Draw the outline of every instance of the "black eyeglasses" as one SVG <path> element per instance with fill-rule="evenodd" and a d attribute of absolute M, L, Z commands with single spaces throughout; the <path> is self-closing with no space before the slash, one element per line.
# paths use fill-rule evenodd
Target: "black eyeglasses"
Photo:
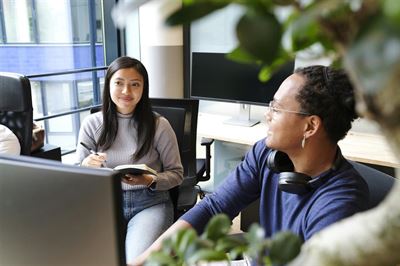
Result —
<path fill-rule="evenodd" d="M 306 115 L 306 116 L 310 115 L 312 115 L 306 112 L 296 111 L 284 109 L 279 108 L 275 107 L 274 106 L 274 101 L 270 101 L 268 105 L 268 109 L 267 113 L 272 116 L 276 113 L 280 112 L 293 113 L 293 114 Z"/>

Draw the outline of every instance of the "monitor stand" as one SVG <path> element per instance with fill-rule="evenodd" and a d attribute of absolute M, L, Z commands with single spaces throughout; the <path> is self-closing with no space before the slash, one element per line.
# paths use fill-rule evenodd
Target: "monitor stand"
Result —
<path fill-rule="evenodd" d="M 223 123 L 233 125 L 250 127 L 255 125 L 259 123 L 261 121 L 257 120 L 254 120 L 250 119 L 250 111 L 251 105 L 247 104 L 239 104 L 239 112 L 238 116 L 232 118 L 224 121 Z"/>

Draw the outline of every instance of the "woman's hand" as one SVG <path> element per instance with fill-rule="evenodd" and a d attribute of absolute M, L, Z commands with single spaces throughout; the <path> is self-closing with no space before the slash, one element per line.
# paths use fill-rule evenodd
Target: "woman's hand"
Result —
<path fill-rule="evenodd" d="M 106 162 L 106 153 L 98 153 L 96 154 L 91 154 L 84 159 L 81 164 L 83 166 L 97 168 L 104 167 Z"/>
<path fill-rule="evenodd" d="M 144 185 L 148 186 L 153 182 L 153 178 L 152 176 L 147 174 L 141 175 L 136 175 L 126 174 L 122 179 L 123 182 L 132 185 Z"/>

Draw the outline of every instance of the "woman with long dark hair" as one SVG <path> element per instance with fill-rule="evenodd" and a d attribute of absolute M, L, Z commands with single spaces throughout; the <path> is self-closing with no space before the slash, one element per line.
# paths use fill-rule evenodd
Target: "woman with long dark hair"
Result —
<path fill-rule="evenodd" d="M 149 84 L 147 71 L 141 62 L 131 57 L 120 57 L 110 64 L 106 74 L 103 95 L 102 111 L 89 116 L 83 121 L 79 135 L 79 143 L 83 143 L 87 148 L 79 144 L 77 148 L 77 157 L 80 164 L 87 167 L 99 167 L 106 166 L 111 168 L 123 164 L 145 164 L 157 171 L 158 175 L 127 175 L 122 178 L 123 200 L 123 210 L 127 225 L 126 242 L 127 263 L 146 249 L 173 221 L 173 207 L 168 190 L 180 184 L 183 178 L 183 171 L 176 137 L 172 128 L 166 119 L 153 113 L 149 99 Z M 97 152 L 90 154 L 90 149 Z"/>

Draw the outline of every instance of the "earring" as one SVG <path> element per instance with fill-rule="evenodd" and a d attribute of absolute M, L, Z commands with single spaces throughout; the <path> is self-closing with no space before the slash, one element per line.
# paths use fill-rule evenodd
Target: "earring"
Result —
<path fill-rule="evenodd" d="M 306 137 L 307 136 L 303 135 L 303 138 L 301 142 L 301 146 L 304 150 L 305 145 Z"/>

